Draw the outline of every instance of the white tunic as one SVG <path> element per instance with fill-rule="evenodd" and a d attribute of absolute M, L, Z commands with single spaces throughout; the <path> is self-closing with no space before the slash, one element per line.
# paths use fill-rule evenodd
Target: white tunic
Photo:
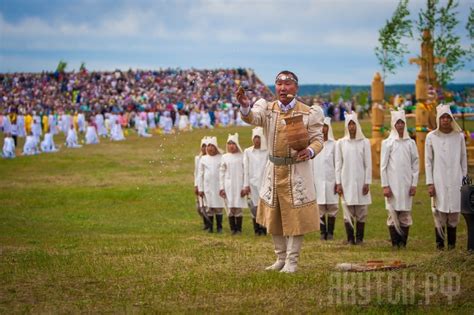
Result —
<path fill-rule="evenodd" d="M 40 139 L 41 134 L 42 136 L 41 120 L 39 116 L 38 115 L 34 115 L 36 116 L 33 116 L 33 122 L 31 132 L 36 139 L 38 143 Z"/>
<path fill-rule="evenodd" d="M 139 120 L 138 123 L 138 135 L 141 137 L 151 137 L 152 135 L 146 132 L 147 124 L 145 120 Z"/>
<path fill-rule="evenodd" d="M 15 158 L 15 146 L 14 141 L 12 137 L 6 137 L 4 138 L 3 153 L 3 157 L 6 158 Z"/>
<path fill-rule="evenodd" d="M 56 116 L 51 114 L 51 115 L 48 116 L 49 128 L 50 132 L 54 135 L 58 133 L 57 127 L 57 123 Z"/>
<path fill-rule="evenodd" d="M 67 135 L 66 142 L 66 146 L 70 148 L 79 148 L 83 146 L 78 144 L 77 133 L 75 129 L 74 128 L 70 128 Z"/>
<path fill-rule="evenodd" d="M 323 148 L 312 161 L 314 179 L 316 191 L 317 203 L 321 205 L 338 204 L 339 200 L 338 194 L 335 191 L 336 178 L 335 165 L 335 159 L 336 141 L 332 140 L 328 140 L 324 142 Z"/>
<path fill-rule="evenodd" d="M 244 187 L 250 187 L 250 197 L 254 205 L 257 205 L 259 200 L 259 194 L 262 181 L 264 174 L 265 167 L 268 162 L 268 150 L 255 149 L 253 146 L 244 150 L 244 157 L 243 161 L 244 169 Z"/>
<path fill-rule="evenodd" d="M 200 161 L 199 167 L 198 178 L 198 191 L 204 192 L 205 196 L 205 200 L 208 207 L 213 208 L 223 208 L 224 206 L 223 200 L 219 194 L 219 171 L 222 155 L 218 154 L 214 156 L 207 155 L 202 157 Z"/>
<path fill-rule="evenodd" d="M 77 117 L 78 117 L 77 120 L 78 128 L 79 132 L 85 132 L 85 115 L 83 113 L 79 113 Z"/>
<path fill-rule="evenodd" d="M 105 137 L 108 135 L 107 130 L 105 126 L 104 118 L 102 114 L 98 114 L 95 116 L 95 120 L 97 127 L 97 132 L 99 136 Z"/>
<path fill-rule="evenodd" d="M 86 144 L 97 144 L 99 143 L 99 139 L 97 134 L 96 129 L 94 126 L 88 126 L 86 130 L 85 140 Z"/>
<path fill-rule="evenodd" d="M 226 194 L 227 200 L 227 206 L 230 208 L 242 208 L 247 207 L 246 201 L 244 197 L 241 197 L 241 192 L 244 186 L 244 177 L 243 158 L 243 154 L 239 152 L 240 153 L 227 153 L 223 155 L 221 160 L 219 181 L 220 189 L 224 189 Z"/>
<path fill-rule="evenodd" d="M 382 142 L 381 153 L 381 183 L 382 187 L 389 186 L 392 192 L 392 197 L 386 199 L 386 210 L 410 211 L 412 207 L 412 201 L 413 197 L 409 195 L 409 188 L 417 186 L 419 171 L 419 164 L 418 153 L 415 141 L 411 139 L 398 139 L 388 138 Z"/>
<path fill-rule="evenodd" d="M 437 131 L 433 131 L 427 134 L 425 145 L 425 162 L 426 184 L 434 184 L 436 192 L 435 202 L 435 206 L 437 210 L 445 213 L 460 212 L 460 200 L 461 202 L 460 188 L 462 184 L 462 178 L 467 175 L 467 161 L 465 141 L 462 133 L 454 132 L 447 134 Z"/>
<path fill-rule="evenodd" d="M 24 115 L 18 115 L 17 118 L 17 133 L 18 137 L 26 137 L 26 133 L 25 122 Z"/>
<path fill-rule="evenodd" d="M 370 192 L 366 195 L 362 194 L 363 184 L 371 184 L 371 152 L 369 140 L 364 138 L 359 140 L 355 140 L 343 138 L 337 141 L 336 146 L 336 160 L 335 164 L 336 172 L 336 184 L 342 184 L 343 192 L 343 196 L 347 205 L 366 205 L 371 204 L 371 196 Z"/>
<path fill-rule="evenodd" d="M 120 125 L 116 120 L 111 129 L 111 140 L 114 141 L 120 141 L 125 140 L 125 139 L 121 125 Z"/>
<path fill-rule="evenodd" d="M 153 112 L 148 112 L 147 115 L 148 120 L 148 124 L 150 128 L 150 129 L 154 129 L 156 128 L 155 117 L 155 113 Z"/>
<path fill-rule="evenodd" d="M 40 153 L 39 149 L 38 148 L 38 144 L 37 140 L 35 136 L 30 135 L 26 137 L 26 140 L 23 149 L 23 155 L 34 155 Z"/>
<path fill-rule="evenodd" d="M 58 149 L 55 145 L 54 141 L 53 136 L 50 132 L 46 133 L 43 140 L 40 145 L 42 151 L 45 152 L 57 152 L 58 150 Z"/>

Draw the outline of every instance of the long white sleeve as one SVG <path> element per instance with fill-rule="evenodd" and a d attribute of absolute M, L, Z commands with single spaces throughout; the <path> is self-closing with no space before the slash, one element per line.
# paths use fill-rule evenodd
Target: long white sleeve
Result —
<path fill-rule="evenodd" d="M 387 168 L 390 155 L 391 148 L 389 140 L 386 140 L 382 142 L 381 151 L 380 172 L 381 176 L 381 186 L 384 187 L 390 186 L 388 179 L 388 172 Z"/>
<path fill-rule="evenodd" d="M 426 184 L 429 185 L 434 183 L 433 178 L 433 151 L 430 134 L 426 137 L 425 148 L 425 168 L 426 180 Z"/>
<path fill-rule="evenodd" d="M 225 188 L 225 178 L 227 167 L 227 165 L 224 158 L 223 158 L 220 165 L 219 172 L 219 188 L 220 190 L 224 190 Z"/>
<path fill-rule="evenodd" d="M 343 140 L 339 140 L 336 142 L 335 157 L 335 166 L 336 180 L 336 184 L 341 184 L 341 176 L 343 159 L 342 154 L 341 141 Z"/>
<path fill-rule="evenodd" d="M 364 154 L 365 174 L 365 184 L 371 184 L 372 180 L 372 171 L 371 152 L 370 143 L 368 139 L 364 139 Z"/>
<path fill-rule="evenodd" d="M 411 161 L 411 167 L 413 176 L 412 179 L 412 187 L 416 187 L 418 183 L 419 173 L 419 159 L 417 147 L 415 142 L 414 141 L 410 141 Z"/>

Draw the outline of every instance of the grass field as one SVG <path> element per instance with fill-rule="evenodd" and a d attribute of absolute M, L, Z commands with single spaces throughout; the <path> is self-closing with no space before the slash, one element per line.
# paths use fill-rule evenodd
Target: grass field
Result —
<path fill-rule="evenodd" d="M 371 188 L 373 203 L 369 208 L 365 245 L 361 246 L 343 246 L 344 233 L 341 212 L 336 222 L 336 240 L 328 242 L 320 242 L 318 232 L 305 237 L 298 273 L 292 275 L 263 271 L 275 259 L 270 238 L 253 236 L 249 211 L 245 210 L 243 235 L 231 236 L 225 219 L 224 234 L 209 234 L 201 231 L 201 221 L 196 213 L 193 186 L 194 155 L 198 152 L 200 139 L 205 135 L 216 135 L 222 148 L 229 132 L 239 132 L 242 147 L 250 145 L 250 127 L 224 129 L 202 130 L 168 136 L 158 135 L 146 140 L 131 134 L 125 142 L 115 143 L 103 140 L 101 144 L 75 149 L 62 148 L 59 153 L 17 158 L 13 160 L 0 160 L 0 313 L 319 313 L 383 314 L 388 313 L 473 314 L 474 257 L 466 252 L 466 228 L 462 217 L 458 230 L 458 245 L 455 250 L 440 252 L 435 250 L 434 231 L 427 192 L 422 177 L 415 197 L 413 213 L 414 222 L 406 250 L 391 250 L 385 224 L 386 216 L 379 180 L 374 180 Z M 399 260 L 415 266 L 398 271 L 352 274 L 335 272 L 334 265 L 343 262 L 364 262 L 371 259 Z M 342 136 L 342 123 L 334 123 L 336 137 Z M 371 125 L 363 123 L 367 136 Z M 61 143 L 65 138 L 56 137 L 56 144 Z"/>

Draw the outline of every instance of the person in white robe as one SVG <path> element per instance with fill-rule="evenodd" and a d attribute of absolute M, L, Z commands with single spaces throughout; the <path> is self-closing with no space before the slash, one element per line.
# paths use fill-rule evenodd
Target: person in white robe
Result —
<path fill-rule="evenodd" d="M 124 134 L 120 123 L 118 119 L 114 118 L 116 119 L 113 119 L 113 124 L 111 130 L 111 135 L 110 137 L 111 141 L 121 141 L 125 140 Z"/>
<path fill-rule="evenodd" d="M 78 145 L 78 140 L 77 133 L 73 125 L 71 125 L 68 131 L 68 133 L 66 139 L 66 144 L 65 142 L 66 147 L 71 148 L 80 148 L 83 146 L 79 144 Z"/>
<path fill-rule="evenodd" d="M 162 129 L 164 134 L 171 134 L 173 129 L 173 122 L 171 116 L 170 118 L 170 113 L 169 111 L 165 111 L 163 115 L 160 118 L 160 126 Z"/>
<path fill-rule="evenodd" d="M 78 129 L 79 133 L 84 133 L 86 129 L 86 125 L 85 116 L 83 112 L 79 112 L 77 118 Z"/>
<path fill-rule="evenodd" d="M 266 235 L 267 233 L 266 228 L 256 222 L 260 190 L 265 168 L 268 161 L 268 153 L 266 139 L 264 135 L 262 127 L 256 127 L 252 129 L 252 140 L 253 146 L 245 149 L 243 161 L 244 169 L 244 187 L 248 200 L 247 200 L 252 218 L 255 235 Z"/>
<path fill-rule="evenodd" d="M 178 128 L 179 131 L 186 131 L 191 130 L 191 129 L 188 116 L 183 112 L 179 117 L 179 121 Z"/>
<path fill-rule="evenodd" d="M 25 119 L 24 115 L 22 114 L 18 114 L 17 117 L 17 136 L 22 138 L 26 137 Z"/>
<path fill-rule="evenodd" d="M 219 112 L 219 116 L 220 126 L 225 127 L 227 127 L 230 123 L 230 117 L 229 113 L 227 109 L 224 109 Z"/>
<path fill-rule="evenodd" d="M 211 118 L 207 109 L 205 109 L 200 112 L 200 117 L 199 121 L 201 129 L 202 128 L 207 128 L 212 129 L 211 120 Z"/>
<path fill-rule="evenodd" d="M 222 157 L 221 161 L 219 182 L 220 186 L 220 196 L 224 199 L 230 228 L 232 235 L 241 234 L 242 232 L 243 216 L 243 208 L 247 206 L 245 198 L 246 192 L 244 188 L 243 154 L 240 146 L 238 133 L 232 134 L 234 135 L 229 134 L 226 145 L 228 151 Z"/>
<path fill-rule="evenodd" d="M 42 134 L 41 121 L 41 119 L 39 115 L 34 114 L 33 119 L 32 129 L 31 130 L 33 135 L 36 139 L 36 143 L 40 144 L 40 138 Z"/>
<path fill-rule="evenodd" d="M 148 125 L 150 129 L 155 129 L 156 127 L 155 116 L 155 112 L 151 111 L 150 110 L 147 114 L 148 121 Z"/>
<path fill-rule="evenodd" d="M 63 113 L 61 116 L 61 130 L 66 137 L 68 132 L 70 126 L 72 122 L 71 115 L 67 113 Z"/>
<path fill-rule="evenodd" d="M 189 118 L 189 122 L 191 126 L 191 128 L 197 128 L 199 127 L 198 122 L 198 114 L 195 109 L 194 109 L 190 111 Z"/>
<path fill-rule="evenodd" d="M 413 196 L 415 195 L 419 172 L 419 161 L 417 147 L 415 141 L 410 138 L 407 131 L 405 113 L 403 109 L 391 112 L 391 131 L 389 137 L 382 142 L 381 151 L 381 160 L 380 165 L 381 183 L 385 200 L 385 206 L 388 213 L 387 225 L 389 230 L 392 246 L 395 248 L 406 247 L 409 233 L 409 229 L 412 224 L 412 218 L 411 213 Z"/>
<path fill-rule="evenodd" d="M 49 129 L 50 133 L 54 135 L 58 134 L 58 130 L 57 126 L 58 124 L 57 120 L 57 116 L 53 114 L 49 114 L 48 119 L 49 125 Z"/>
<path fill-rule="evenodd" d="M 437 128 L 429 133 L 426 138 L 425 147 L 425 162 L 426 182 L 429 194 L 432 199 L 432 209 L 435 222 L 436 242 L 437 248 L 441 250 L 445 248 L 445 235 L 447 235 L 447 241 L 448 249 L 455 249 L 456 241 L 456 231 L 459 220 L 459 216 L 461 208 L 461 197 L 460 188 L 462 184 L 463 177 L 467 176 L 468 171 L 467 166 L 467 158 L 465 140 L 461 129 L 455 121 L 450 109 L 449 105 L 439 105 L 437 108 Z"/>
<path fill-rule="evenodd" d="M 335 163 L 337 191 L 341 197 L 344 214 L 344 220 L 348 244 L 363 244 L 365 226 L 368 210 L 368 205 L 372 203 L 369 188 L 372 178 L 372 167 L 370 141 L 364 135 L 357 118 L 357 113 L 352 113 L 346 113 L 345 120 L 345 132 L 344 137 L 338 140 L 336 144 L 336 159 Z M 354 221 L 356 221 L 356 229 L 354 237 Z"/>
<path fill-rule="evenodd" d="M 41 151 L 44 152 L 48 153 L 57 152 L 59 149 L 55 146 L 54 139 L 52 134 L 48 132 L 44 136 L 44 138 L 40 145 Z"/>
<path fill-rule="evenodd" d="M 199 166 L 201 158 L 207 154 L 207 147 L 208 137 L 202 137 L 201 142 L 200 151 L 198 155 L 195 156 L 194 173 L 194 191 L 197 201 L 197 206 L 198 214 L 202 217 L 203 221 L 203 230 L 209 230 L 208 219 L 206 213 L 206 205 L 203 198 L 199 196 L 198 181 Z"/>
<path fill-rule="evenodd" d="M 88 144 L 97 144 L 100 142 L 99 139 L 97 132 L 96 126 L 94 122 L 94 119 L 91 117 L 89 125 L 87 126 L 85 138 L 85 143 Z"/>
<path fill-rule="evenodd" d="M 222 155 L 222 150 L 218 147 L 217 138 L 215 137 L 209 137 L 207 145 L 207 154 L 201 158 L 199 165 L 198 178 L 198 186 L 199 194 L 204 200 L 207 206 L 207 212 L 209 228 L 208 232 L 213 234 L 213 227 L 214 215 L 216 218 L 216 226 L 218 234 L 222 232 L 222 225 L 224 201 L 220 196 L 219 177 L 219 173 Z"/>
<path fill-rule="evenodd" d="M 23 147 L 23 155 L 35 155 L 40 153 L 40 151 L 38 147 L 38 143 L 39 144 L 36 137 L 31 133 L 31 134 L 26 137 L 25 143 Z"/>
<path fill-rule="evenodd" d="M 4 141 L 2 153 L 3 158 L 10 159 L 15 158 L 16 156 L 15 149 L 15 145 L 14 140 L 8 132 L 5 136 Z"/>
<path fill-rule="evenodd" d="M 323 131 L 324 143 L 323 148 L 318 155 L 314 158 L 312 163 L 313 169 L 313 174 L 320 217 L 320 240 L 333 240 L 336 217 L 338 212 L 339 197 L 336 191 L 335 155 L 336 147 L 336 142 L 333 133 L 331 123 L 331 118 L 325 116 L 324 120 Z"/>
<path fill-rule="evenodd" d="M 97 113 L 95 117 L 95 123 L 97 127 L 97 133 L 99 137 L 107 137 L 108 134 L 105 125 L 104 117 L 101 113 Z"/>
<path fill-rule="evenodd" d="M 153 135 L 147 132 L 147 123 L 146 118 L 143 117 L 139 119 L 138 124 L 138 136 L 143 137 L 150 137 Z"/>

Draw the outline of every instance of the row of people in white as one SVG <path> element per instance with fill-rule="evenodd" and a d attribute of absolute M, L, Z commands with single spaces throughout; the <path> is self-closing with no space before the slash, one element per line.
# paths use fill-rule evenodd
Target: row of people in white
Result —
<path fill-rule="evenodd" d="M 355 115 L 347 114 L 345 120 L 345 136 L 335 142 L 329 119 L 325 118 L 324 134 L 325 140 L 323 150 L 314 158 L 313 167 L 317 197 L 321 218 L 321 239 L 332 239 L 340 194 L 344 212 L 344 220 L 348 243 L 355 244 L 362 242 L 367 214 L 367 207 L 371 202 L 369 187 L 371 180 L 371 166 L 370 143 L 364 136 Z M 440 105 L 437 109 L 437 128 L 428 134 L 425 145 L 425 159 L 426 181 L 432 201 L 432 209 L 435 222 L 437 248 L 444 248 L 445 233 L 449 248 L 454 248 L 456 241 L 456 227 L 459 221 L 460 205 L 460 188 L 463 177 L 467 175 L 467 163 L 465 143 L 461 128 L 456 124 L 448 105 Z M 381 182 L 385 198 L 385 206 L 388 212 L 387 224 L 393 247 L 406 247 L 409 229 L 412 224 L 411 209 L 418 182 L 419 168 L 418 150 L 415 143 L 408 135 L 404 110 L 391 112 L 391 131 L 389 137 L 382 142 L 381 155 Z M 354 236 L 354 223 L 356 223 L 356 233 Z"/>
<path fill-rule="evenodd" d="M 249 206 L 253 220 L 255 233 L 259 235 L 266 234 L 264 228 L 258 225 L 255 220 L 260 185 L 263 175 L 264 167 L 268 160 L 268 156 L 262 128 L 255 128 L 252 133 L 253 146 L 243 151 L 240 146 L 237 134 L 229 135 L 227 142 L 227 153 L 222 155 L 223 151 L 219 148 L 215 137 L 204 138 L 201 143 L 201 148 L 206 147 L 206 153 L 201 152 L 195 159 L 195 192 L 198 198 L 202 198 L 200 204 L 205 207 L 207 217 L 203 218 L 206 230 L 213 231 L 213 218 L 216 217 L 218 233 L 222 231 L 223 208 L 225 208 L 229 221 L 230 228 L 233 234 L 239 234 L 242 230 L 242 208 Z"/>

